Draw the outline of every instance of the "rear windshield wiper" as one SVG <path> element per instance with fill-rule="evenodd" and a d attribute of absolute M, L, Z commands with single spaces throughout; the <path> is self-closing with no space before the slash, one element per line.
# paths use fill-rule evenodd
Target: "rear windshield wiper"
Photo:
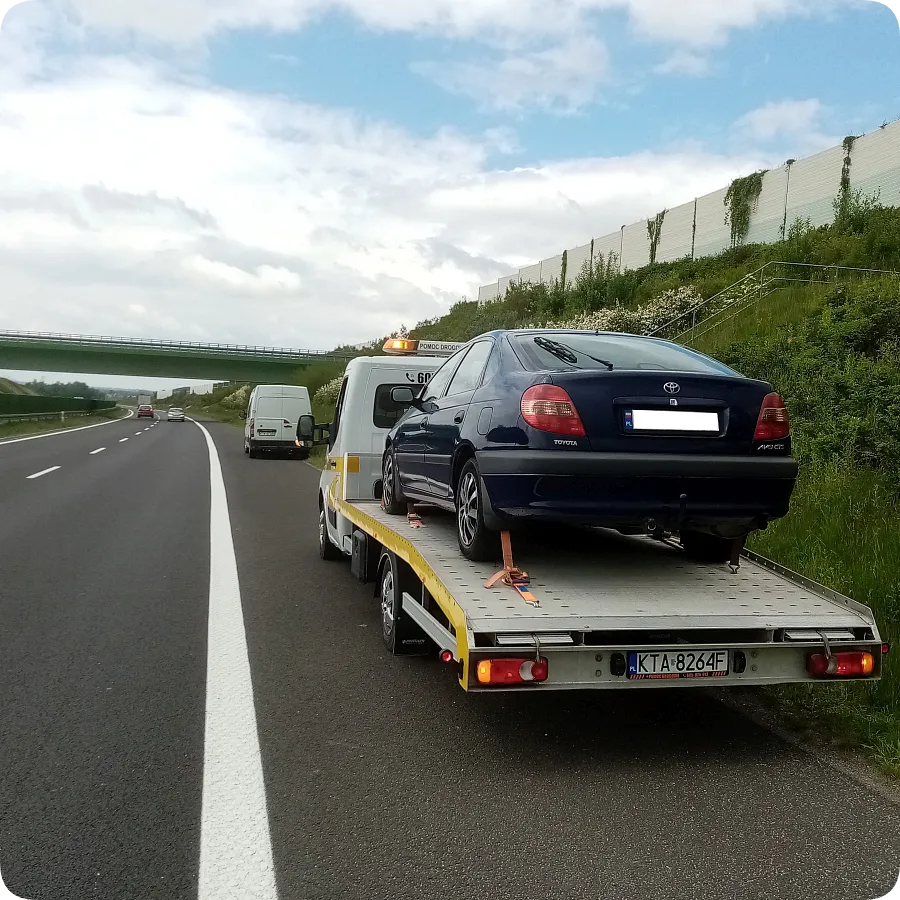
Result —
<path fill-rule="evenodd" d="M 559 359 L 572 365 L 577 365 L 577 354 L 575 350 L 568 345 L 539 336 L 534 338 L 535 344 L 541 348 L 555 356 Z M 610 362 L 580 351 L 582 355 L 607 367 L 609 371 L 614 371 L 614 365 Z"/>

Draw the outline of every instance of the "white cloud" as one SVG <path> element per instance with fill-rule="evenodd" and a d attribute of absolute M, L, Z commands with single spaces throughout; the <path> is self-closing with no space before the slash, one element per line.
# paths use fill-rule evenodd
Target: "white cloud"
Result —
<path fill-rule="evenodd" d="M 678 49 L 654 69 L 654 73 L 662 75 L 682 75 L 694 77 L 700 77 L 708 74 L 711 67 L 709 57 L 690 50 Z"/>
<path fill-rule="evenodd" d="M 840 139 L 821 130 L 821 120 L 825 110 L 820 100 L 814 99 L 786 100 L 770 102 L 743 115 L 733 124 L 733 135 L 738 141 L 752 145 L 772 146 L 777 145 L 796 156 L 810 154 L 839 143 Z"/>
<path fill-rule="evenodd" d="M 287 31 L 301 27 L 313 17 L 329 11 L 348 12 L 366 25 L 380 29 L 435 32 L 450 37 L 476 37 L 572 35 L 582 33 L 588 15 L 608 9 L 624 9 L 637 29 L 650 37 L 667 42 L 701 45 L 720 42 L 731 29 L 748 27 L 758 22 L 813 8 L 813 0 L 669 0 L 253 0 L 102 0 L 71 0 L 72 6 L 85 23 L 96 28 L 133 30 L 166 41 L 192 41 L 222 30 L 258 26 Z M 847 0 L 816 0 L 815 6 L 822 7 Z"/>
<path fill-rule="evenodd" d="M 609 65 L 606 48 L 601 40 L 586 35 L 571 37 L 559 44 L 545 49 L 505 54 L 497 62 L 421 63 L 414 65 L 414 70 L 432 79 L 447 90 L 470 97 L 483 106 L 500 110 L 513 111 L 530 108 L 575 110 L 594 101 L 599 86 L 608 75 Z"/>
<path fill-rule="evenodd" d="M 441 312 L 458 299 L 513 268 L 618 229 L 620 225 L 724 185 L 735 175 L 764 163 L 758 154 L 740 153 L 731 158 L 688 153 L 574 160 L 528 169 L 490 170 L 489 154 L 509 147 L 509 134 L 495 132 L 473 139 L 444 129 L 425 139 L 379 122 L 263 96 L 242 94 L 166 78 L 159 70 L 108 59 L 83 70 L 15 85 L 0 96 L 0 328 L 112 333 L 322 348 L 369 339 Z"/>

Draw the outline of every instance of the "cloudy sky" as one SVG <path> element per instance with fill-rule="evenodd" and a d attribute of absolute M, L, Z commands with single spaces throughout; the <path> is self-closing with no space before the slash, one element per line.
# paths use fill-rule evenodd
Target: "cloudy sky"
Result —
<path fill-rule="evenodd" d="M 900 26 L 887 6 L 870 0 L 86 0 L 1 0 L 0 75 L 0 328 L 322 348 L 369 339 L 438 314 L 502 274 L 728 184 L 730 178 L 812 153 L 900 116 Z"/>

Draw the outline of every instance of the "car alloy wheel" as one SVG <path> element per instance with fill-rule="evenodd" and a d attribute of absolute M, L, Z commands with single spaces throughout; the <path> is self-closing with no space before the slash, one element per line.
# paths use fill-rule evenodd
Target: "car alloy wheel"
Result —
<path fill-rule="evenodd" d="M 478 529 L 478 511 L 479 505 L 478 488 L 475 473 L 470 470 L 465 472 L 460 484 L 458 507 L 457 511 L 459 535 L 462 542 L 467 548 L 474 543 Z"/>
<path fill-rule="evenodd" d="M 382 506 L 388 514 L 395 515 L 402 514 L 406 511 L 403 498 L 398 495 L 397 482 L 397 475 L 393 449 L 388 449 L 384 455 L 382 470 Z"/>

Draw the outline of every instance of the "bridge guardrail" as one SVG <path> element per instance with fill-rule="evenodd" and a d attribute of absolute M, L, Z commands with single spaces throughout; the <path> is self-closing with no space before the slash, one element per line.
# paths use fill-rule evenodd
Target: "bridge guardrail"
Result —
<path fill-rule="evenodd" d="M 352 358 L 352 355 L 327 351 L 204 342 L 178 341 L 99 335 L 80 335 L 63 333 L 8 330 L 0 330 L 0 339 L 26 343 L 46 340 L 67 343 L 121 347 L 145 347 L 164 350 L 188 350 L 215 353 L 227 352 L 234 353 L 242 353 L 288 359 L 306 358 L 341 361 Z"/>

